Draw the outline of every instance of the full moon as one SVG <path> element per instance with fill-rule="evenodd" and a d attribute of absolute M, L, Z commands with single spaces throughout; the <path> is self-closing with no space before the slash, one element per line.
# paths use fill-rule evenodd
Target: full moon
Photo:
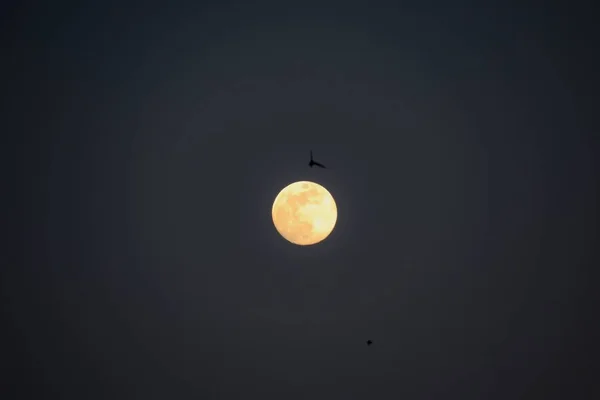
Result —
<path fill-rule="evenodd" d="M 308 181 L 300 181 L 291 184 L 282 189 L 275 199 L 272 208 L 272 217 L 274 225 L 281 236 L 290 242 L 299 245 L 312 245 L 320 242 L 327 238 L 334 229 L 337 219 L 337 207 L 333 197 L 327 189 L 316 183 Z"/>

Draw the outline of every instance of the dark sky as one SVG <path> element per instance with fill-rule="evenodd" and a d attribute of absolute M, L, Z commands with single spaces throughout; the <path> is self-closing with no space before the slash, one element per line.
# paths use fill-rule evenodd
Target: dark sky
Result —
<path fill-rule="evenodd" d="M 1 285 L 3 341 L 1 398 L 82 399 L 449 399 L 594 398 L 598 327 L 593 264 L 598 198 L 592 106 L 597 97 L 592 76 L 594 57 L 591 10 L 535 7 L 524 2 L 475 5 L 459 1 L 360 5 L 293 2 L 141 3 L 85 1 L 2 4 L 3 126 L 4 171 L 17 190 L 8 190 Z M 271 221 L 271 205 L 279 189 L 296 180 L 311 180 L 326 186 L 340 207 L 334 234 L 317 246 L 297 247 L 281 239 Z M 308 169 L 309 150 L 331 170 Z"/>

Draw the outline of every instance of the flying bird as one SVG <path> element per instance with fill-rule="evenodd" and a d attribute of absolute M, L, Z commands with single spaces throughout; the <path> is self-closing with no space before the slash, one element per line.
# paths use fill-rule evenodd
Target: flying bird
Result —
<path fill-rule="evenodd" d="M 373 342 L 371 340 L 367 340 L 366 342 L 369 347 Z"/>
<path fill-rule="evenodd" d="M 311 149 L 310 154 L 310 161 L 308 165 L 312 168 L 314 166 L 316 166 L 322 168 L 326 168 L 324 165 L 313 160 L 313 154 Z"/>

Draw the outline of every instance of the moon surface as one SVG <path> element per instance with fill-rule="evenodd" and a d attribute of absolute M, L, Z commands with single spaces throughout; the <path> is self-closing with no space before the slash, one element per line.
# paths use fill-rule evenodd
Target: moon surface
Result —
<path fill-rule="evenodd" d="M 329 191 L 319 184 L 308 181 L 300 181 L 291 184 L 282 189 L 275 199 L 272 208 L 272 217 L 274 225 L 281 236 L 292 243 L 303 246 L 316 244 L 327 238 L 333 230 L 337 221 L 337 206 L 333 197 Z"/>

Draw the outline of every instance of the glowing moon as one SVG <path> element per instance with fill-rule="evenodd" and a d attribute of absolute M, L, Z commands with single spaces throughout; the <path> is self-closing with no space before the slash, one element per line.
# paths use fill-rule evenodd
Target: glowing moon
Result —
<path fill-rule="evenodd" d="M 281 190 L 275 199 L 272 208 L 272 216 L 273 222 L 279 234 L 292 243 L 299 245 L 312 245 L 320 242 L 327 238 L 334 229 L 337 219 L 337 206 L 331 194 L 322 186 L 316 183 L 307 181 L 300 181 L 291 184 Z"/>

